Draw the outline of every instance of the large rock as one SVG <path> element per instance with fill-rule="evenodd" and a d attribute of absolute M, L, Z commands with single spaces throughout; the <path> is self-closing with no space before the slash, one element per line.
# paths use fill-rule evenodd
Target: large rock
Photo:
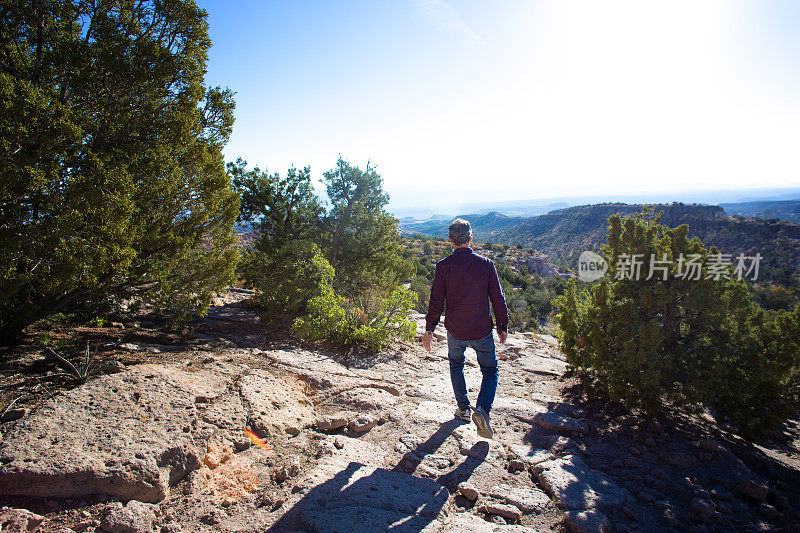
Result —
<path fill-rule="evenodd" d="M 26 509 L 7 508 L 0 510 L 0 531 L 10 533 L 25 533 L 35 531 L 44 520 L 44 516 L 33 513 Z"/>
<path fill-rule="evenodd" d="M 607 517 L 600 512 L 595 510 L 581 511 L 574 510 L 566 512 L 565 521 L 570 530 L 575 533 L 605 533 L 609 528 L 609 523 Z"/>
<path fill-rule="evenodd" d="M 516 487 L 512 487 L 506 484 L 500 484 L 491 488 L 487 493 L 491 497 L 496 498 L 516 507 L 523 513 L 541 513 L 547 506 L 551 504 L 551 500 L 549 496 L 537 488 Z"/>
<path fill-rule="evenodd" d="M 537 464 L 554 458 L 553 452 L 548 449 L 539 449 L 528 445 L 510 444 L 509 448 L 512 454 L 527 464 L 532 466 Z"/>
<path fill-rule="evenodd" d="M 276 377 L 266 372 L 254 371 L 243 376 L 239 381 L 239 387 L 242 398 L 250 413 L 250 422 L 254 429 L 270 437 L 282 437 L 299 433 L 302 429 L 311 425 L 315 422 L 315 418 L 312 405 L 303 391 L 305 386 L 303 382 L 290 377 L 282 378 Z"/>
<path fill-rule="evenodd" d="M 0 494 L 46 497 L 71 497 L 92 494 L 107 494 L 123 500 L 158 502 L 168 494 L 169 488 L 200 467 L 212 434 L 219 432 L 235 443 L 240 441 L 248 418 L 256 431 L 269 436 L 285 436 L 299 431 L 315 419 L 313 410 L 303 390 L 303 384 L 292 378 L 278 378 L 265 371 L 249 371 L 244 367 L 216 364 L 212 370 L 192 371 L 157 365 L 139 365 L 121 373 L 103 376 L 50 400 L 7 433 L 0 446 Z"/>
<path fill-rule="evenodd" d="M 389 391 L 376 387 L 359 385 L 341 391 L 334 395 L 330 401 L 330 403 L 348 408 L 359 412 L 370 411 L 378 411 L 392 406 L 398 401 L 396 396 Z"/>
<path fill-rule="evenodd" d="M 493 413 L 516 418 L 522 421 L 536 424 L 546 429 L 559 432 L 574 433 L 583 433 L 587 431 L 587 424 L 583 421 L 558 413 L 551 408 L 536 402 L 520 398 L 508 396 L 498 396 L 493 406 Z"/>
<path fill-rule="evenodd" d="M 536 530 L 520 525 L 500 525 L 485 520 L 473 514 L 461 513 L 451 513 L 442 523 L 440 527 L 435 527 L 429 526 L 424 532 L 433 531 L 444 533 L 456 532 L 461 533 L 536 533 Z"/>
<path fill-rule="evenodd" d="M 436 521 L 447 504 L 449 493 L 443 486 L 429 479 L 420 478 L 400 472 L 367 466 L 356 462 L 346 464 L 333 460 L 316 468 L 307 481 L 310 489 L 281 519 L 272 529 L 278 531 L 296 530 L 301 527 L 320 532 L 347 531 L 421 531 Z"/>
<path fill-rule="evenodd" d="M 423 401 L 417 406 L 415 410 L 411 412 L 410 417 L 413 421 L 443 423 L 454 419 L 455 406 L 451 404 L 431 401 Z"/>
<path fill-rule="evenodd" d="M 106 506 L 103 519 L 101 523 L 101 528 L 110 533 L 150 533 L 155 519 L 157 506 L 140 502 L 134 500 L 129 502 L 124 506 L 119 502 L 114 502 Z"/>
<path fill-rule="evenodd" d="M 540 463 L 534 467 L 534 471 L 543 488 L 555 498 L 559 506 L 568 510 L 575 510 L 594 509 L 598 507 L 609 507 L 616 508 L 631 497 L 627 490 L 619 486 L 602 473 L 590 469 L 578 455 L 570 455 Z"/>
<path fill-rule="evenodd" d="M 67 497 L 98 493 L 110 494 L 121 499 L 157 502 L 166 496 L 170 487 L 200 465 L 208 435 L 199 430 L 194 399 L 197 395 L 215 396 L 208 384 L 214 381 L 211 376 L 152 365 L 141 365 L 123 373 L 103 376 L 46 402 L 40 409 L 27 417 L 25 426 L 17 425 L 7 434 L 0 447 L 0 494 Z"/>

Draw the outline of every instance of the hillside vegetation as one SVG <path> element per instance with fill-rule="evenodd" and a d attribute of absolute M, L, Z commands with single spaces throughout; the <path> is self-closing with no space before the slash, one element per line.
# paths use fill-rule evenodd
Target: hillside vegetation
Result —
<path fill-rule="evenodd" d="M 673 203 L 652 205 L 654 211 L 663 211 L 662 222 L 672 228 L 686 223 L 689 227 L 689 236 L 697 236 L 704 244 L 716 246 L 723 253 L 752 255 L 761 254 L 759 279 L 793 289 L 800 286 L 800 225 L 776 220 L 764 220 L 727 215 L 721 207 L 691 204 Z M 637 204 L 606 203 L 572 207 L 529 218 L 506 217 L 497 213 L 482 215 L 463 215 L 474 224 L 475 240 L 520 245 L 538 250 L 550 256 L 554 263 L 574 269 L 580 253 L 585 250 L 599 251 L 606 238 L 608 216 L 615 214 L 629 216 L 642 211 L 645 206 Z M 422 223 L 401 225 L 404 231 L 438 236 L 446 235 L 446 221 L 434 221 Z"/>

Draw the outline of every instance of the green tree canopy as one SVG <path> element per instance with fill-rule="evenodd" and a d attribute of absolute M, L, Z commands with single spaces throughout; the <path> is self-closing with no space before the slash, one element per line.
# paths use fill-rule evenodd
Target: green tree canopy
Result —
<path fill-rule="evenodd" d="M 610 216 L 605 257 L 609 265 L 608 274 L 588 291 L 579 289 L 574 277 L 561 303 L 562 348 L 572 366 L 588 371 L 590 390 L 653 413 L 668 403 L 679 406 L 703 406 L 713 409 L 718 419 L 732 424 L 744 434 L 755 434 L 785 419 L 800 406 L 800 306 L 793 312 L 766 312 L 750 298 L 745 282 L 734 275 L 732 268 L 710 269 L 718 250 L 705 248 L 697 237 L 689 239 L 686 224 L 673 229 L 660 224 L 660 217 L 645 213 L 631 217 Z M 642 260 L 640 276 L 635 276 L 630 264 L 618 260 L 636 255 Z M 699 270 L 690 267 L 690 258 Z"/>
<path fill-rule="evenodd" d="M 221 152 L 232 129 L 234 104 L 231 91 L 203 86 L 209 41 L 206 14 L 192 0 L 112 1 L 42 0 L 30 2 L 3 2 L 0 12 L 0 229 L 0 330 L 6 341 L 37 319 L 81 302 L 109 296 L 149 298 L 167 309 L 206 308 L 212 291 L 223 287 L 231 280 L 237 257 L 232 227 L 238 212 L 238 197 L 230 190 Z"/>
<path fill-rule="evenodd" d="M 240 221 L 252 224 L 256 237 L 253 247 L 244 251 L 239 270 L 243 281 L 257 290 L 255 299 L 270 312 L 295 315 L 303 312 L 308 301 L 320 292 L 322 284 L 329 285 L 333 277 L 333 270 L 321 253 L 317 245 L 323 210 L 313 190 L 308 166 L 299 172 L 295 167 L 288 170 L 285 177 L 255 168 L 248 170 L 246 162 L 238 158 L 236 163 L 228 163 L 234 189 L 241 194 L 241 206 Z"/>
<path fill-rule="evenodd" d="M 407 281 L 411 278 L 413 267 L 403 256 L 396 219 L 385 210 L 390 197 L 383 190 L 383 179 L 368 163 L 365 171 L 351 165 L 340 156 L 335 168 L 324 173 L 324 181 L 331 206 L 325 218 L 325 241 L 323 249 L 336 272 L 335 286 L 345 294 L 353 296 L 364 293 L 369 286 L 379 286 L 391 292 L 397 284 Z"/>

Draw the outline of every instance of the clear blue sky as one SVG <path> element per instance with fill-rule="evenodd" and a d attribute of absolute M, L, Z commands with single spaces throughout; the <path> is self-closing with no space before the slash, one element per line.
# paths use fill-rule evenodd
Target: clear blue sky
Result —
<path fill-rule="evenodd" d="M 229 161 L 239 156 L 272 172 L 310 165 L 315 179 L 334 165 L 338 154 L 363 167 L 369 159 L 377 165 L 395 207 L 606 193 L 800 185 L 800 3 L 792 0 L 587 1 L 420 0 L 240 1 L 198 0 L 208 12 L 212 41 L 207 84 L 227 86 L 237 93 L 236 125 L 225 153 Z"/>

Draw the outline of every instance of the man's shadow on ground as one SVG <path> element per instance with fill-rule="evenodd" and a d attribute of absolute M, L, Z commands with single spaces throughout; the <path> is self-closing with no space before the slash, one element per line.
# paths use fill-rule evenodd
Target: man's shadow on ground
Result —
<path fill-rule="evenodd" d="M 331 479 L 314 487 L 267 531 L 284 532 L 308 529 L 316 531 L 403 532 L 420 531 L 437 518 L 449 497 L 448 488 L 453 488 L 470 477 L 475 469 L 486 460 L 489 450 L 488 442 L 480 441 L 474 445 L 464 459 L 450 471 L 439 475 L 435 480 L 422 477 L 410 477 L 427 455 L 435 453 L 455 429 L 467 422 L 456 419 L 446 422 L 425 441 L 406 453 L 392 469 L 374 468 L 353 461 Z"/>

